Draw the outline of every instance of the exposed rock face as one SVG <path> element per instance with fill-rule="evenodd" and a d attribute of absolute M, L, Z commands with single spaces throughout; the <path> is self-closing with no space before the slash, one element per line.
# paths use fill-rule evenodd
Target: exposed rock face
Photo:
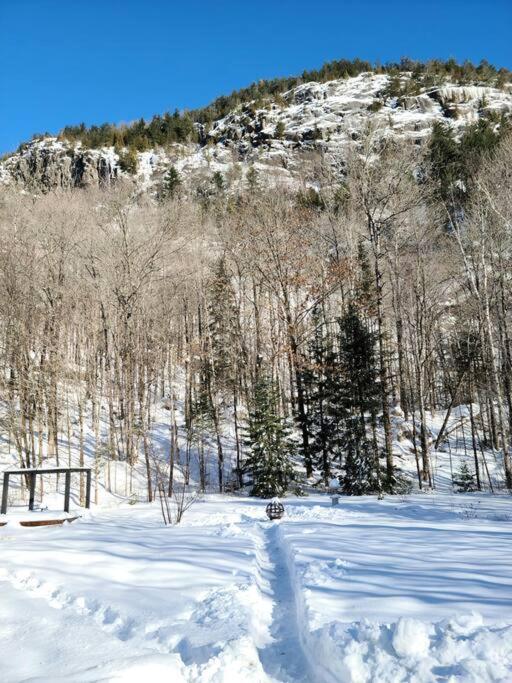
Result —
<path fill-rule="evenodd" d="M 157 185 L 169 164 L 174 164 L 188 186 L 198 187 L 217 171 L 221 172 L 231 187 L 243 182 L 249 168 L 255 168 L 261 182 L 296 186 L 304 182 L 318 184 L 320 169 L 327 164 L 338 170 L 343 167 L 349 146 L 356 145 L 369 125 L 380 134 L 419 142 L 427 137 L 435 121 L 444 121 L 459 134 L 466 126 L 488 112 L 512 115 L 512 92 L 488 87 L 447 84 L 414 96 L 396 98 L 385 94 L 390 79 L 387 75 L 367 73 L 356 77 L 323 83 L 305 83 L 284 94 L 278 103 L 270 103 L 259 110 L 248 104 L 215 122 L 209 130 L 198 124 L 199 144 L 175 144 L 165 149 L 139 153 L 134 180 L 140 189 L 149 191 Z M 59 187 L 67 188 L 107 185 L 126 175 L 119 167 L 119 158 L 112 148 L 89 150 L 51 137 L 31 142 L 0 164 L 0 182 L 43 191 Z"/>
<path fill-rule="evenodd" d="M 46 191 L 59 188 L 71 188 L 104 185 L 112 183 L 118 176 L 117 156 L 110 150 L 103 151 L 82 149 L 79 145 L 75 148 L 53 138 L 46 138 L 30 143 L 21 151 L 12 156 L 2 163 L 4 182 L 12 182 L 25 188 L 41 191 Z"/>

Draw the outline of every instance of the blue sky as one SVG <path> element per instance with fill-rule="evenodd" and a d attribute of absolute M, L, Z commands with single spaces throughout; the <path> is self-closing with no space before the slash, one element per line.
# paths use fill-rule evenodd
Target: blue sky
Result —
<path fill-rule="evenodd" d="M 484 58 L 497 65 L 512 68 L 512 0 L 336 0 L 219 0 L 215 1 L 131 0 L 0 0 L 0 153 L 10 151 L 37 132 L 56 132 L 66 124 L 130 121 L 177 108 L 193 108 L 258 79 L 299 73 L 333 59 L 359 57 L 372 61 L 392 61 L 406 55 L 416 59 L 443 58 L 478 61 Z"/>

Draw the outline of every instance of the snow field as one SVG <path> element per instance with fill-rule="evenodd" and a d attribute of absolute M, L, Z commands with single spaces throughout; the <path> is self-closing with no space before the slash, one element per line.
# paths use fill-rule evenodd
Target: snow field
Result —
<path fill-rule="evenodd" d="M 258 673 L 259 662 L 256 646 L 266 638 L 264 609 L 256 583 L 256 564 L 253 539 L 221 533 L 217 525 L 208 525 L 208 513 L 196 515 L 195 524 L 201 519 L 205 526 L 162 528 L 157 506 L 146 506 L 140 509 L 127 505 L 113 512 L 93 514 L 69 526 L 42 529 L 43 535 L 12 526 L 9 533 L 3 533 L 0 592 L 16 605 L 20 600 L 26 609 L 8 611 L 0 647 L 3 670 L 0 679 L 6 683 L 16 683 L 37 676 L 39 680 L 52 681 L 62 675 L 64 680 L 138 680 L 136 674 L 142 665 L 180 672 L 181 680 L 208 681 L 253 680 L 267 680 Z M 32 628 L 42 622 L 53 626 L 56 642 L 61 624 L 64 640 L 63 648 L 52 646 L 53 639 L 41 638 L 39 665 L 29 657 L 15 658 L 6 656 L 15 649 L 31 654 Z"/>
<path fill-rule="evenodd" d="M 326 508 L 292 505 L 288 515 L 297 522 L 281 525 L 282 541 L 292 568 L 305 648 L 316 664 L 318 680 L 329 682 L 334 681 L 395 683 L 401 681 L 512 681 L 512 624 L 510 618 L 512 602 L 512 530 L 503 510 L 512 508 L 510 497 L 495 498 L 480 496 L 471 503 L 466 502 L 471 496 L 443 496 L 418 495 L 403 501 L 393 497 L 380 502 L 368 497 L 341 500 L 343 505 L 327 514 Z M 477 506 L 479 511 L 474 519 L 465 516 L 465 505 Z"/>
<path fill-rule="evenodd" d="M 263 501 L 212 494 L 192 507 L 179 527 L 162 527 L 157 505 L 125 505 L 89 514 L 72 525 L 42 529 L 0 528 L 0 594 L 1 598 L 0 653 L 2 683 L 165 680 L 207 683 L 264 682 L 298 683 L 433 681 L 512 681 L 512 579 L 510 514 L 512 505 L 510 496 L 417 494 L 406 498 L 341 498 L 341 504 L 333 509 L 327 496 L 285 499 L 286 515 L 280 522 L 265 522 Z"/>

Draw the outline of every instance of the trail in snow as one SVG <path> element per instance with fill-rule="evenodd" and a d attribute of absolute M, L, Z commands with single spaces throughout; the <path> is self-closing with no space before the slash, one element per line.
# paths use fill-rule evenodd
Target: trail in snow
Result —
<path fill-rule="evenodd" d="M 287 500 L 287 517 L 282 522 L 263 522 L 264 501 L 214 496 L 196 504 L 182 526 L 163 528 L 157 506 L 123 506 L 78 520 L 76 525 L 36 531 L 13 527 L 0 530 L 1 559 L 0 566 L 0 682 L 95 683 L 101 680 L 169 680 L 178 683 L 316 683 L 343 681 L 430 681 L 437 677 L 484 683 L 512 680 L 512 626 L 508 618 L 512 583 L 510 558 L 512 509 L 510 496 L 420 494 L 403 499 L 348 498 L 335 510 L 324 496 Z"/>
<path fill-rule="evenodd" d="M 306 683 L 315 679 L 310 674 L 308 661 L 302 647 L 294 589 L 284 551 L 279 536 L 279 522 L 272 522 L 268 524 L 258 524 L 258 530 L 261 535 L 257 554 L 261 581 L 260 590 L 268 595 L 273 602 L 272 621 L 270 629 L 271 642 L 259 650 L 259 657 L 265 671 L 270 677 L 283 683 Z"/>
<path fill-rule="evenodd" d="M 62 588 L 40 579 L 33 574 L 25 570 L 10 573 L 0 570 L 0 582 L 4 580 L 27 597 L 34 599 L 39 599 L 49 607 L 63 612 L 69 620 L 74 617 L 100 628 L 106 634 L 124 642 L 134 639 L 141 647 L 163 653 L 168 653 L 173 650 L 164 642 L 160 642 L 158 624 L 145 625 L 141 633 L 140 624 L 135 620 L 123 615 L 109 604 L 103 604 L 98 600 L 92 600 L 80 595 L 67 592 Z"/>
<path fill-rule="evenodd" d="M 26 680 L 42 683 L 53 683 L 59 679 L 68 683 L 84 683 L 88 681 L 110 680 L 94 670 L 89 677 L 86 669 L 107 667 L 109 674 L 120 672 L 134 657 L 139 665 L 148 664 L 148 653 L 152 648 L 140 643 L 126 642 L 129 638 L 128 625 L 119 623 L 116 615 L 106 611 L 102 614 L 93 612 L 82 599 L 71 596 L 28 577 L 7 576 L 0 578 L 2 621 L 0 625 L 0 644 L 4 637 L 15 645 L 3 657 L 0 666 L 0 680 L 4 683 L 19 683 Z M 179 667 L 177 656 L 166 655 L 164 671 L 170 676 Z M 8 590 L 12 585 L 17 591 Z"/>
<path fill-rule="evenodd" d="M 212 642 L 208 627 L 202 638 L 201 632 L 213 616 L 222 615 L 223 625 L 237 633 L 241 625 L 231 623 L 237 616 L 231 614 L 225 603 L 233 603 L 233 595 L 229 589 L 215 591 L 190 615 L 189 634 L 173 644 L 169 636 L 169 625 L 162 623 L 142 624 L 122 613 L 110 604 L 67 591 L 63 587 L 38 577 L 31 571 L 23 569 L 12 571 L 0 570 L 0 587 L 3 579 L 24 595 L 24 599 L 35 599 L 40 611 L 45 606 L 61 612 L 65 623 L 72 623 L 74 629 L 78 618 L 90 638 L 108 638 L 112 649 L 114 638 L 121 645 L 129 642 L 133 653 L 154 652 L 162 654 L 179 653 L 184 664 L 199 675 L 199 669 L 221 653 L 222 646 Z M 248 518 L 248 523 L 239 526 L 248 531 L 255 546 L 257 565 L 257 587 L 263 598 L 267 598 L 272 603 L 272 615 L 269 634 L 272 640 L 258 649 L 258 655 L 264 672 L 274 683 L 307 683 L 315 679 L 309 674 L 309 665 L 301 644 L 294 589 L 279 533 L 279 523 L 255 523 L 253 518 Z M 45 624 L 57 619 L 45 610 L 44 615 Z M 258 607 L 253 606 L 257 620 Z M 217 632 L 223 630 L 219 623 Z M 237 615 L 244 622 L 244 615 Z"/>

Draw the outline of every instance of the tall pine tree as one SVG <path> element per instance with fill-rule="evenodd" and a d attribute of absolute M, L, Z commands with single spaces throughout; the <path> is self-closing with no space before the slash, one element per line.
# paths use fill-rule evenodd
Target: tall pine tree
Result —
<path fill-rule="evenodd" d="M 235 296 L 225 259 L 221 257 L 218 262 L 214 275 L 209 287 L 208 320 L 211 350 L 211 356 L 216 386 L 223 391 L 232 393 L 236 379 L 238 358 L 239 341 L 238 318 Z"/>
<path fill-rule="evenodd" d="M 315 327 L 314 335 L 309 345 L 308 351 L 309 359 L 307 371 L 303 374 L 307 400 L 307 421 L 310 438 L 310 453 L 315 467 L 320 470 L 325 483 L 327 484 L 331 475 L 331 468 L 333 460 L 339 456 L 339 412 L 337 408 L 339 389 L 339 376 L 337 355 L 333 347 L 333 341 L 330 335 L 324 333 L 324 325 L 317 309 L 313 314 L 313 323 Z"/>
<path fill-rule="evenodd" d="M 157 197 L 162 201 L 175 198 L 179 192 L 182 182 L 180 175 L 175 166 L 171 165 L 166 172 L 163 178 L 160 190 Z"/>
<path fill-rule="evenodd" d="M 377 380 L 377 366 L 375 354 L 376 336 L 362 319 L 355 306 L 351 304 L 346 314 L 340 321 L 339 346 L 339 363 L 342 380 L 338 411 L 343 415 L 342 444 L 346 455 L 345 464 L 345 474 L 342 485 L 343 491 L 348 494 L 357 495 L 379 491 L 381 486 L 377 448 L 369 440 L 367 436 L 366 416 L 375 414 L 379 401 L 379 392 Z"/>
<path fill-rule="evenodd" d="M 253 404 L 249 414 L 246 441 L 249 452 L 244 469 L 252 475 L 253 482 L 252 495 L 267 498 L 284 494 L 293 475 L 291 460 L 293 446 L 290 436 L 290 432 L 285 419 L 280 417 L 277 412 L 277 394 L 276 389 L 272 381 L 265 377 L 260 377 L 255 384 Z"/>

